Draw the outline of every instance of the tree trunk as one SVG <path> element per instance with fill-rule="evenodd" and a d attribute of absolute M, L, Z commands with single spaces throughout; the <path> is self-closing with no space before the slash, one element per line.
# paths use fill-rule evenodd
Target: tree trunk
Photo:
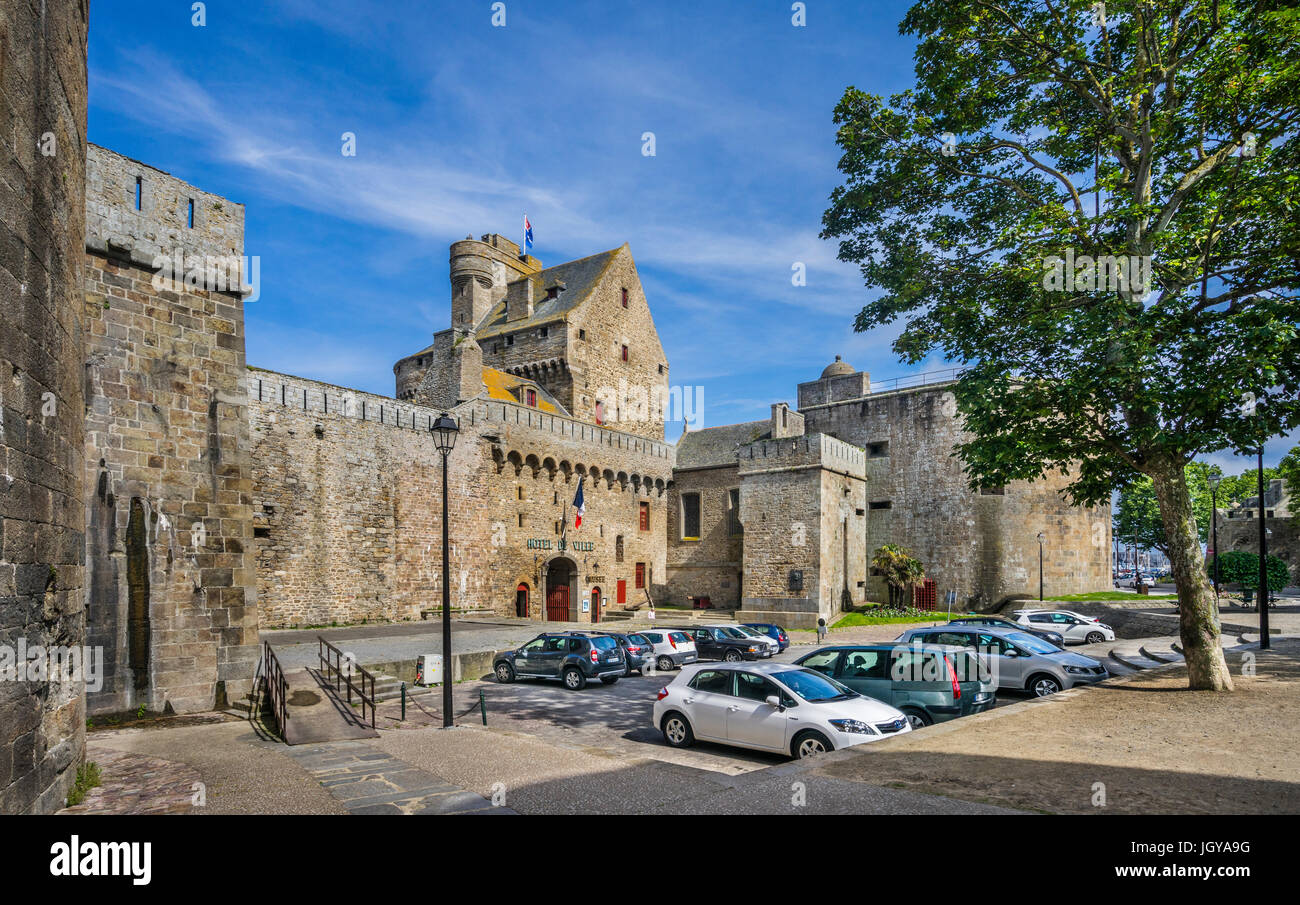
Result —
<path fill-rule="evenodd" d="M 1179 614 L 1179 632 L 1188 671 L 1189 688 L 1195 690 L 1231 691 L 1233 685 L 1220 642 L 1220 622 L 1217 602 L 1205 569 L 1183 465 L 1179 462 L 1162 463 L 1150 472 L 1168 544 L 1168 555 L 1177 591 Z"/>

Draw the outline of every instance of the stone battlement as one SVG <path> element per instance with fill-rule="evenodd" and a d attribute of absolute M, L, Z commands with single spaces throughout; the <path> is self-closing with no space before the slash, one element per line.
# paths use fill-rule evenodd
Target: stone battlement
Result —
<path fill-rule="evenodd" d="M 757 441 L 736 450 L 741 475 L 768 470 L 814 467 L 821 467 L 859 478 L 866 478 L 866 454 L 863 449 L 826 434 L 815 433 L 791 438 Z"/>
<path fill-rule="evenodd" d="M 401 429 L 427 432 L 443 410 L 375 394 L 271 371 L 250 367 L 248 371 L 248 396 L 251 405 L 290 407 L 299 411 L 354 418 Z M 671 469 L 675 459 L 673 446 L 636 435 L 589 424 L 576 419 L 545 413 L 521 404 L 504 401 L 476 399 L 448 410 L 459 419 L 462 430 L 477 428 L 481 430 L 497 425 L 510 430 L 513 439 L 524 440 L 526 435 L 543 442 L 561 442 L 570 449 L 576 444 L 592 451 L 603 450 L 660 460 L 665 469 Z"/>

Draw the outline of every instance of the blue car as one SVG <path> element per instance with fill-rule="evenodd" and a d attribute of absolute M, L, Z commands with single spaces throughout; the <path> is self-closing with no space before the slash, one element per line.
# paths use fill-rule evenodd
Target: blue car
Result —
<path fill-rule="evenodd" d="M 779 646 L 779 652 L 783 652 L 789 647 L 790 643 L 789 637 L 782 627 L 776 624 L 764 623 L 741 623 L 746 627 L 753 629 L 771 638 L 777 642 Z"/>

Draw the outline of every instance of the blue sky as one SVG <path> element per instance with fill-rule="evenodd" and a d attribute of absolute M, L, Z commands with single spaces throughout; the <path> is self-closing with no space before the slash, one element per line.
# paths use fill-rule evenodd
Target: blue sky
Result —
<path fill-rule="evenodd" d="M 261 298 L 246 308 L 249 363 L 378 393 L 393 394 L 393 362 L 425 346 L 449 320 L 447 245 L 463 236 L 499 232 L 517 240 L 525 210 L 535 227 L 535 255 L 551 265 L 630 242 L 677 386 L 703 386 L 706 426 L 765 417 L 771 401 L 793 401 L 797 382 L 815 378 L 836 353 L 878 379 L 946 367 L 941 360 L 905 369 L 889 350 L 893 328 L 855 335 L 850 324 L 866 297 L 855 267 L 835 261 L 835 245 L 816 238 L 828 194 L 838 182 L 832 111 L 847 84 L 887 95 L 912 83 L 912 41 L 896 32 L 907 2 L 809 0 L 806 27 L 793 27 L 789 2 L 571 2 L 506 0 L 506 26 L 492 26 L 492 2 L 290 0 L 256 3 L 209 0 L 204 28 L 191 25 L 191 2 L 104 2 L 91 4 L 89 139 L 246 205 L 246 253 L 261 257 Z M 341 155 L 343 132 L 356 134 L 357 156 Z M 806 264 L 807 286 L 791 285 L 793 263 Z M 655 133 L 656 157 L 642 156 L 642 134 Z M 1272 443 L 1271 462 L 1297 440 Z"/>

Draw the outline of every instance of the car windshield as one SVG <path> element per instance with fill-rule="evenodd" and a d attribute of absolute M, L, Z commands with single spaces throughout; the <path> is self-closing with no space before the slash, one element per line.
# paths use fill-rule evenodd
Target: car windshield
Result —
<path fill-rule="evenodd" d="M 806 701 L 815 703 L 841 700 L 859 696 L 856 692 L 830 678 L 808 669 L 782 671 L 772 676 L 782 683 L 799 697 Z"/>
<path fill-rule="evenodd" d="M 640 645 L 649 643 L 649 641 L 646 637 L 639 634 L 633 634 L 628 636 L 628 639 L 632 642 Z"/>
<path fill-rule="evenodd" d="M 614 638 L 607 636 L 597 636 L 590 639 L 593 646 L 600 650 L 610 650 L 617 647 L 617 643 Z"/>
<path fill-rule="evenodd" d="M 1041 639 L 1023 632 L 1014 632 L 1006 634 L 1005 639 L 1038 654 L 1045 654 L 1057 652 L 1059 648 Z"/>
<path fill-rule="evenodd" d="M 751 636 L 736 628 L 730 627 L 723 627 L 719 630 L 728 637 L 743 640 L 749 640 Z"/>

